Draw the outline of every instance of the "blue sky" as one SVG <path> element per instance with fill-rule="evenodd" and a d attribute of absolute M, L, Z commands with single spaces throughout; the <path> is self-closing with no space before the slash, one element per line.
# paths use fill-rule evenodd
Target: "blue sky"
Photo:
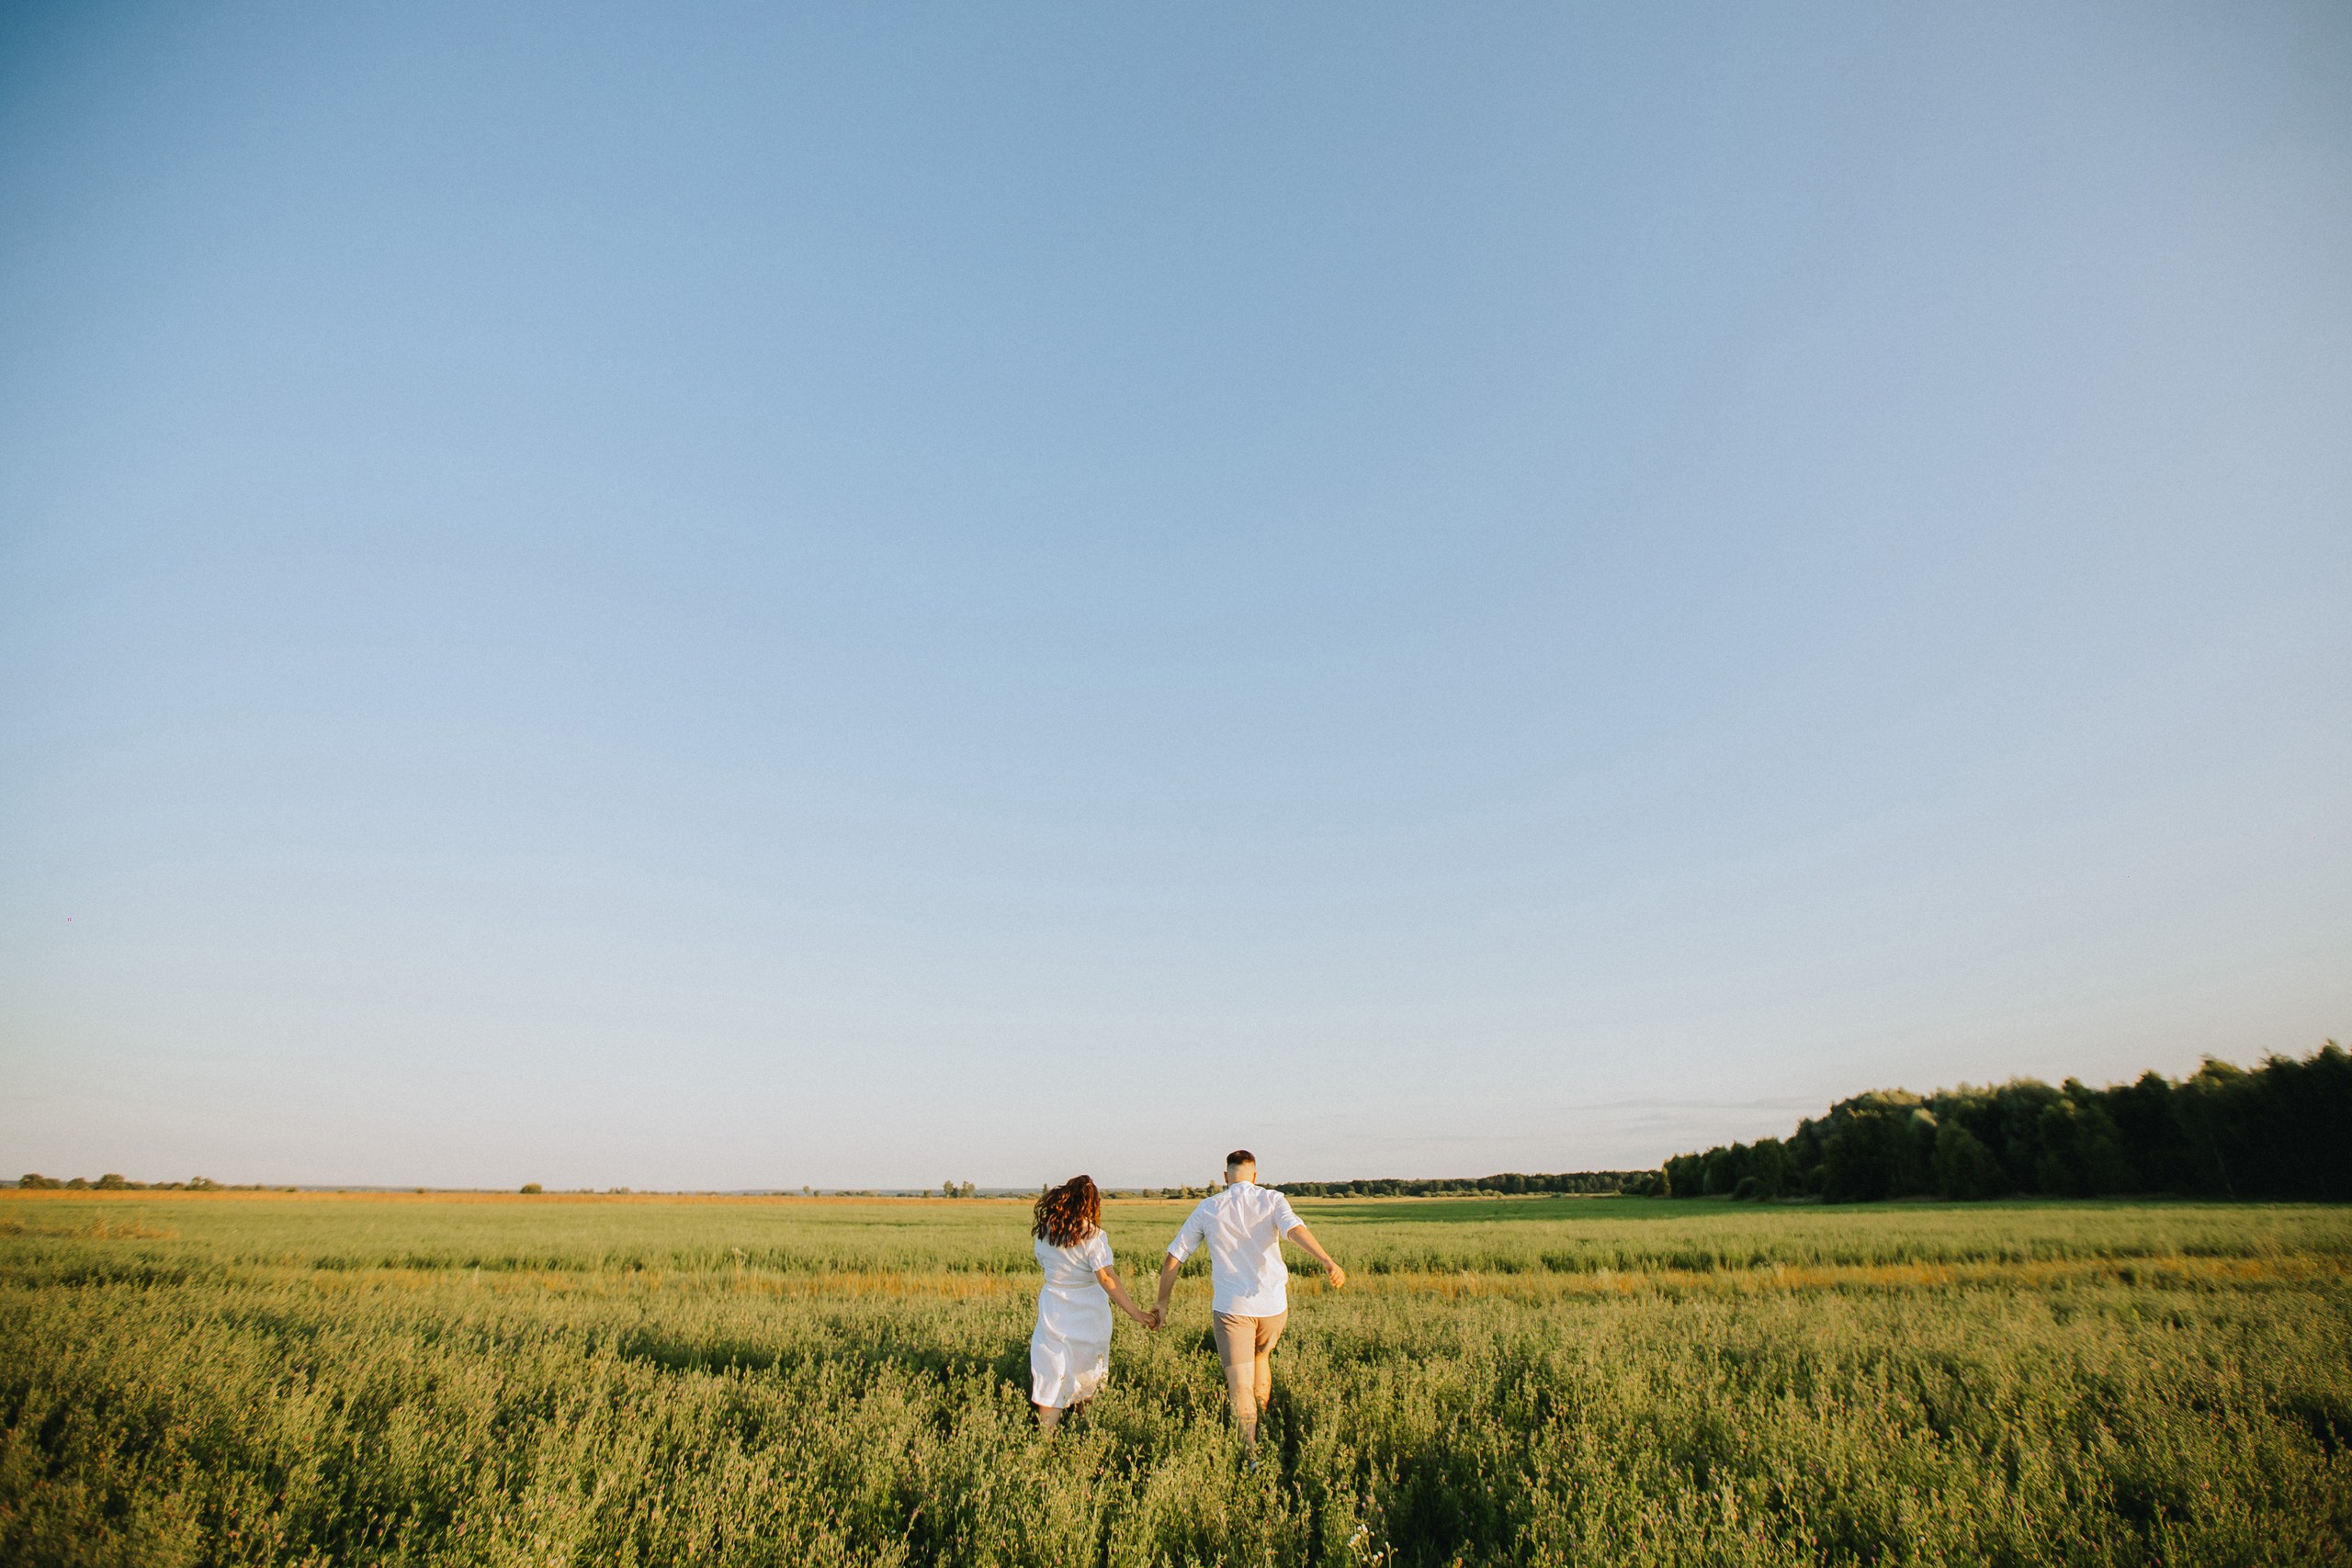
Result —
<path fill-rule="evenodd" d="M 1878 1086 L 2177 1071 L 2352 1034 L 2352 13 L 2311 7 L 1348 8 L 12 6 L 0 43 L 0 1166 L 243 1180 L 724 1187 L 1199 1180 L 1248 1143 L 1273 1179 L 1642 1166 Z"/>

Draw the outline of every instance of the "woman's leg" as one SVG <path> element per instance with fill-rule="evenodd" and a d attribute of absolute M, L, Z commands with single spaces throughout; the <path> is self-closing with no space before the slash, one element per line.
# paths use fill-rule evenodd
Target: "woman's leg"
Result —
<path fill-rule="evenodd" d="M 1065 1413 L 1061 1408 L 1041 1404 L 1035 1405 L 1041 1431 L 1047 1438 L 1054 1436 Z"/>

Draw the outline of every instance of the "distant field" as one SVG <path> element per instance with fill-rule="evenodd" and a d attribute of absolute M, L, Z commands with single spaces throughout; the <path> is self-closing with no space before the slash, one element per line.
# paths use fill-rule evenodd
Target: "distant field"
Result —
<path fill-rule="evenodd" d="M 1032 1295 L 1025 1205 L 1005 1201 L 6 1193 L 0 1203 L 0 1563 L 401 1563 L 2322 1562 L 2352 1554 L 2352 1209 L 2142 1202 L 1779 1208 L 1611 1199 L 1303 1201 L 1298 1207 L 1357 1277 L 1344 1295 L 1298 1279 L 1262 1465 L 1239 1468 L 1207 1338 L 1205 1283 L 1189 1282 L 1166 1333 L 1119 1329 L 1110 1392 L 1060 1440 L 1037 1440 L 1024 1402 Z M 1106 1220 L 1125 1266 L 1148 1271 L 1187 1203 L 1114 1202 Z"/>

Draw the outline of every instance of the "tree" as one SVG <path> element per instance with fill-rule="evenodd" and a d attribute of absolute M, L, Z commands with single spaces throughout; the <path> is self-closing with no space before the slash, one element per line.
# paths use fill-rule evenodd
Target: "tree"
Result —
<path fill-rule="evenodd" d="M 1900 1129 L 1895 1116 L 1885 1110 L 1873 1108 L 1849 1114 L 1825 1143 L 1825 1163 L 1827 1172 L 1823 1196 L 1829 1201 L 1868 1201 L 1898 1195 L 1897 1176 L 1900 1165 Z"/>
<path fill-rule="evenodd" d="M 2020 1079 L 2003 1086 L 1996 1095 L 1999 1128 L 1999 1142 L 1987 1142 L 2002 1163 L 2011 1189 L 2030 1193 L 2042 1190 L 2039 1184 L 2039 1160 L 2042 1146 L 2039 1121 L 2042 1110 L 2062 1098 L 2057 1090 L 2034 1079 Z"/>
<path fill-rule="evenodd" d="M 2062 1089 L 2027 1078 L 1991 1088 L 1957 1088 L 1923 1099 L 1902 1091 L 1877 1091 L 1837 1103 L 1825 1117 L 1804 1121 L 1780 1148 L 1786 1190 L 1817 1192 L 1828 1201 L 1860 1201 L 1931 1191 L 1956 1198 L 2018 1192 L 2082 1196 L 2148 1191 L 2320 1201 L 2352 1199 L 2352 1056 L 2333 1040 L 2301 1061 L 2274 1054 L 2252 1072 L 2211 1058 L 2177 1084 L 2154 1072 L 2099 1090 L 2070 1078 Z M 1772 1190 L 1773 1139 L 1673 1156 L 1647 1185 L 1677 1198 L 1710 1193 L 1765 1196 Z"/>
<path fill-rule="evenodd" d="M 2036 1185 L 2044 1192 L 2070 1196 L 2097 1196 L 2130 1190 L 2135 1185 L 2115 1123 L 2086 1089 L 2070 1081 L 2067 1094 L 2042 1106 L 2036 1122 L 2042 1151 L 2036 1161 Z"/>
<path fill-rule="evenodd" d="M 1946 1198 L 1970 1200 L 1991 1198 L 2005 1190 L 2007 1183 L 2000 1163 L 1978 1137 L 1955 1121 L 1939 1125 L 1935 1146 L 1936 1191 Z"/>
<path fill-rule="evenodd" d="M 543 1192 L 542 1183 L 535 1182 L 526 1182 L 520 1187 L 520 1193 L 524 1195 L 537 1195 Z"/>
<path fill-rule="evenodd" d="M 2150 1069 L 2131 1086 L 2109 1089 L 2104 1103 L 2132 1158 L 2143 1190 L 2188 1193 L 2198 1190 L 2197 1175 L 2178 1089 L 2161 1074 Z"/>

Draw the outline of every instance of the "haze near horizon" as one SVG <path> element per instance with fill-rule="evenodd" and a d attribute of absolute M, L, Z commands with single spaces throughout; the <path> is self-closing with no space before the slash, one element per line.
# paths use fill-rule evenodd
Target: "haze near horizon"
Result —
<path fill-rule="evenodd" d="M 2352 17 L 2340 6 L 1250 11 L 492 8 L 12 7 L 0 42 L 0 1168 L 267 1182 L 747 1188 L 1202 1182 L 1240 1144 L 1277 1179 L 1645 1167 L 1877 1087 L 2171 1071 L 2352 1037 Z"/>

